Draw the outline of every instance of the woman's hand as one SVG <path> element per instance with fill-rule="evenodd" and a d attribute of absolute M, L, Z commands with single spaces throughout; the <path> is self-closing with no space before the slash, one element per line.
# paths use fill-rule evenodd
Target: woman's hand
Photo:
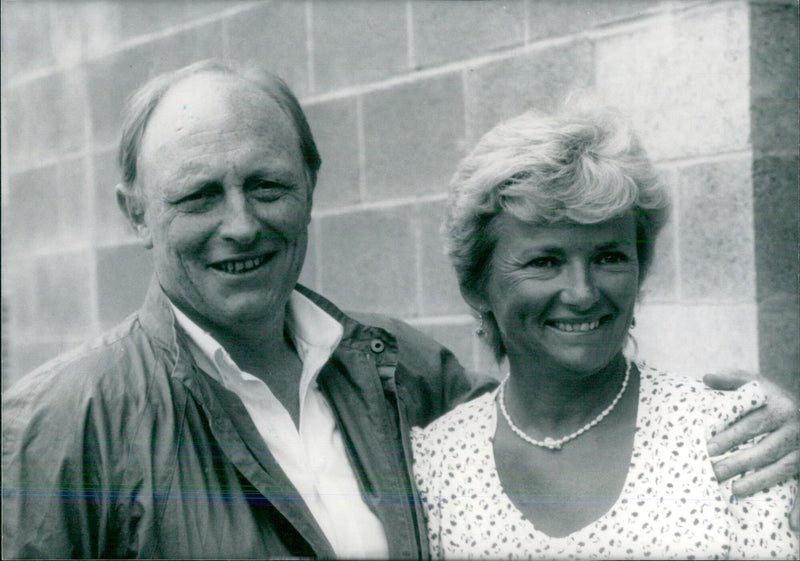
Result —
<path fill-rule="evenodd" d="M 787 392 L 774 383 L 762 378 L 757 378 L 767 397 L 767 405 L 749 413 L 713 437 L 708 443 L 709 454 L 713 457 L 724 453 L 733 447 L 762 434 L 768 435 L 754 446 L 713 463 L 717 478 L 722 481 L 751 470 L 755 470 L 734 483 L 732 490 L 735 496 L 746 496 L 784 481 L 800 472 L 800 411 Z M 706 384 L 715 389 L 732 390 L 749 381 L 758 377 L 753 374 L 741 371 L 706 375 L 703 379 Z M 800 530 L 800 489 L 790 516 L 790 527 L 796 531 Z"/>

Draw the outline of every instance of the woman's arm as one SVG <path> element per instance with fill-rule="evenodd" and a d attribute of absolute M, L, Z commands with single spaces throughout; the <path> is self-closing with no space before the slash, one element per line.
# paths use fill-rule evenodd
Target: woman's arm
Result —
<path fill-rule="evenodd" d="M 756 436 L 767 433 L 766 437 L 752 447 L 741 450 L 713 464 L 716 475 L 722 481 L 746 472 L 750 472 L 732 485 L 734 496 L 744 497 L 787 480 L 800 472 L 800 411 L 789 393 L 770 381 L 759 377 L 759 381 L 767 397 L 767 404 L 749 413 L 709 440 L 708 449 L 711 456 L 718 456 Z M 714 374 L 703 377 L 706 384 L 716 389 L 731 390 L 754 378 L 754 374 L 739 371 L 723 374 Z M 800 495 L 797 496 L 790 517 L 790 525 L 796 532 L 800 527 Z"/>

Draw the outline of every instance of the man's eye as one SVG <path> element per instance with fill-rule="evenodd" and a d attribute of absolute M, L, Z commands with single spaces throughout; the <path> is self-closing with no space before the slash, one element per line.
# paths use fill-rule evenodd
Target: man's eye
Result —
<path fill-rule="evenodd" d="M 621 252 L 608 252 L 602 254 L 598 256 L 597 261 L 600 264 L 615 264 L 624 263 L 630 261 L 627 255 Z"/>
<path fill-rule="evenodd" d="M 178 199 L 175 204 L 182 205 L 188 205 L 195 206 L 209 201 L 223 192 L 221 186 L 215 183 L 211 183 Z"/>
<path fill-rule="evenodd" d="M 259 199 L 269 201 L 277 199 L 283 195 L 288 189 L 288 187 L 280 183 L 269 181 L 255 181 L 247 183 L 246 190 Z"/>
<path fill-rule="evenodd" d="M 205 191 L 200 191 L 191 194 L 182 198 L 179 202 L 188 202 L 197 201 L 209 198 L 211 194 Z"/>

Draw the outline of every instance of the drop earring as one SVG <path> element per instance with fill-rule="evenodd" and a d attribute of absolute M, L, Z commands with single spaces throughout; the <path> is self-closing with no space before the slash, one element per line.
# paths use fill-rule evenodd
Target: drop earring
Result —
<path fill-rule="evenodd" d="M 475 333 L 477 336 L 482 337 L 486 335 L 485 323 L 484 314 L 485 313 L 481 312 L 478 317 L 479 322 L 477 327 L 475 329 Z"/>

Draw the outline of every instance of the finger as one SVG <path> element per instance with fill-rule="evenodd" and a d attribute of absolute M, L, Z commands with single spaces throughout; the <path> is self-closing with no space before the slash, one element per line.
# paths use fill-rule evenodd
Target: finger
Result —
<path fill-rule="evenodd" d="M 752 446 L 734 453 L 724 458 L 712 463 L 716 475 L 719 480 L 723 481 L 735 475 L 767 466 L 786 456 L 790 456 L 794 453 L 797 453 L 800 446 L 798 442 L 798 434 L 790 427 L 781 427 Z"/>
<path fill-rule="evenodd" d="M 800 487 L 798 490 L 798 495 L 796 496 L 792 510 L 790 513 L 789 520 L 790 528 L 796 532 L 800 531 Z"/>
<path fill-rule="evenodd" d="M 800 468 L 800 451 L 795 451 L 770 465 L 760 470 L 748 474 L 741 479 L 734 482 L 732 488 L 734 496 L 743 497 L 750 495 L 778 484 L 789 479 L 797 473 Z"/>
<path fill-rule="evenodd" d="M 708 452 L 710 456 L 717 456 L 726 452 L 735 446 L 740 445 L 759 435 L 775 430 L 780 426 L 781 420 L 769 408 L 761 407 L 750 412 L 735 423 L 727 427 L 708 441 Z M 773 462 L 775 458 L 768 460 Z"/>
<path fill-rule="evenodd" d="M 748 382 L 757 379 L 758 375 L 754 373 L 741 370 L 728 370 L 720 372 L 707 374 L 703 377 L 703 382 L 710 387 L 714 389 L 727 391 L 736 389 Z"/>
<path fill-rule="evenodd" d="M 786 415 L 790 416 L 797 414 L 797 399 L 794 394 L 776 383 L 766 378 L 759 378 L 759 384 L 767 398 L 767 402 L 775 405 L 777 409 L 785 410 Z"/>

